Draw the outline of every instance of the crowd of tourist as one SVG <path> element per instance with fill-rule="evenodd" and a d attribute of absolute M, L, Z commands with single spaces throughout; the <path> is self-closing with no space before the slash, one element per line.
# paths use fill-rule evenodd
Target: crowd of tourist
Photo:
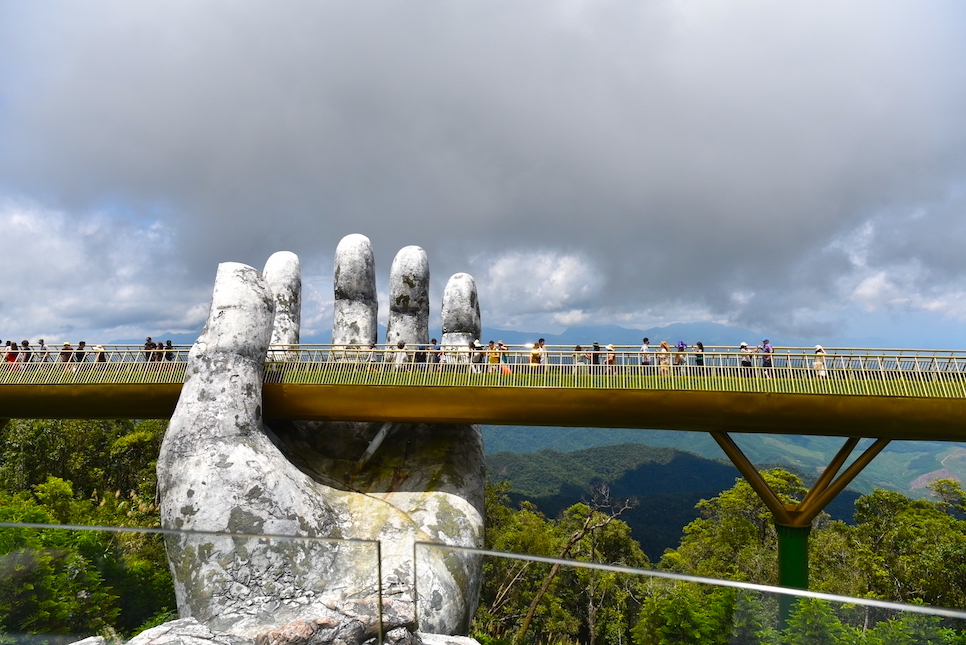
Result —
<path fill-rule="evenodd" d="M 640 366 L 640 372 L 666 375 L 687 369 L 688 373 L 700 373 L 706 366 L 706 350 L 701 340 L 691 346 L 681 340 L 673 346 L 664 340 L 653 348 L 646 336 L 638 351 L 618 350 L 612 343 L 604 346 L 595 341 L 589 346 L 576 345 L 571 352 L 548 348 L 544 337 L 532 344 L 512 348 L 500 340 L 482 344 L 478 339 L 463 346 L 441 346 L 435 337 L 427 344 L 407 345 L 403 340 L 384 350 L 373 344 L 361 352 L 343 348 L 333 352 L 329 359 L 337 361 L 392 364 L 401 369 L 410 364 L 425 365 L 468 365 L 471 372 L 506 373 L 522 370 L 531 373 L 542 373 L 552 369 L 557 371 L 569 364 L 574 374 L 616 374 L 630 366 Z M 735 353 L 741 376 L 752 376 L 758 367 L 763 378 L 771 378 L 775 348 L 766 337 L 754 349 L 742 341 Z M 825 350 L 817 344 L 812 366 L 818 378 L 825 378 Z M 718 353 L 719 358 L 727 353 Z"/>
<path fill-rule="evenodd" d="M 472 372 L 509 373 L 522 368 L 531 373 L 545 373 L 552 364 L 555 370 L 569 364 L 574 374 L 614 374 L 630 365 L 639 365 L 642 373 L 671 374 L 686 368 L 700 372 L 706 365 L 705 345 L 699 341 L 690 346 L 682 340 L 672 346 L 666 340 L 653 347 L 646 336 L 637 352 L 623 347 L 619 353 L 613 344 L 602 345 L 596 341 L 587 346 L 576 345 L 571 352 L 548 348 L 545 339 L 513 349 L 501 340 L 491 340 L 484 346 L 478 339 L 463 346 L 442 346 L 435 337 L 427 344 L 408 345 L 402 340 L 389 347 L 371 344 L 365 349 L 333 348 L 328 359 L 336 361 L 391 364 L 401 369 L 410 364 L 423 365 L 467 364 Z M 81 340 L 76 347 L 67 342 L 58 347 L 48 347 L 41 338 L 34 346 L 28 340 L 0 342 L 0 359 L 8 363 L 103 363 L 112 359 L 103 345 L 89 346 Z M 751 376 L 756 372 L 766 378 L 771 378 L 775 349 L 766 337 L 754 349 L 743 341 L 737 349 L 737 365 L 742 376 Z M 140 352 L 125 351 L 113 360 L 142 360 L 147 363 L 175 362 L 184 348 L 173 345 L 172 341 L 156 342 L 148 336 Z M 816 345 L 812 367 L 817 378 L 826 378 L 826 350 L 820 345 Z"/>
<path fill-rule="evenodd" d="M 91 362 L 96 363 L 105 363 L 109 361 L 109 353 L 103 345 L 88 346 L 86 341 L 79 341 L 76 347 L 65 341 L 59 346 L 50 347 L 40 338 L 34 346 L 27 339 L 19 342 L 10 340 L 0 342 L 2 349 L 1 361 L 8 363 L 60 363 L 71 364 Z M 155 343 L 149 336 L 143 347 L 143 357 L 145 362 L 175 361 L 179 349 L 169 340 Z"/>

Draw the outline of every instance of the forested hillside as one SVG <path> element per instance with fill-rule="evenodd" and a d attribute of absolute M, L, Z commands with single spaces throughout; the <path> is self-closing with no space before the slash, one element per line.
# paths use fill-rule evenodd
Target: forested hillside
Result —
<path fill-rule="evenodd" d="M 766 583 L 776 583 L 776 534 L 770 516 L 749 487 L 720 464 L 671 450 L 624 446 L 569 455 L 546 453 L 535 455 L 533 475 L 520 479 L 531 491 L 550 500 L 561 492 L 543 479 L 567 480 L 583 500 L 551 514 L 530 501 L 512 501 L 507 481 L 488 486 L 486 546 L 499 550 Z M 851 643 L 865 645 L 929 643 L 965 644 L 964 626 L 947 620 L 810 601 L 799 604 L 784 629 L 779 629 L 774 598 L 719 587 L 697 586 L 646 577 L 488 557 L 473 635 L 484 645 L 519 643 L 578 643 L 592 645 Z M 173 615 L 174 600 L 161 541 L 152 536 L 24 529 L 0 529 L 0 643 L 18 642 L 13 634 L 63 635 L 65 643 L 79 635 L 102 634 L 116 641 Z M 13 421 L 0 430 L 0 521 L 127 526 L 156 526 L 154 461 L 165 424 L 156 422 Z M 810 546 L 812 588 L 847 595 L 966 607 L 966 497 L 957 481 L 934 480 L 929 499 L 912 500 L 897 492 L 878 490 L 857 500 L 853 525 L 823 517 L 814 524 Z M 637 508 L 623 496 L 638 481 L 662 495 L 673 495 L 689 475 L 701 486 L 725 485 L 697 502 L 680 541 L 657 559 L 647 558 L 626 520 Z M 762 474 L 787 502 L 801 499 L 805 489 L 799 476 L 776 468 Z M 491 462 L 495 469 L 513 470 L 519 455 Z"/>
<path fill-rule="evenodd" d="M 551 450 L 523 454 L 503 452 L 487 456 L 488 473 L 491 480 L 509 482 L 507 497 L 515 504 L 525 500 L 532 503 L 549 517 L 556 517 L 567 508 L 583 500 L 597 483 L 605 483 L 614 498 L 634 498 L 636 506 L 626 511 L 621 519 L 631 527 L 632 535 L 651 560 L 658 560 L 666 549 L 675 547 L 681 539 L 684 527 L 698 516 L 695 506 L 701 499 L 707 499 L 734 485 L 739 473 L 732 465 L 670 448 L 656 448 L 640 444 L 620 444 L 564 453 Z M 833 518 L 851 522 L 856 494 L 846 490 L 827 509 Z"/>
<path fill-rule="evenodd" d="M 160 537 L 133 533 L 113 533 L 0 529 L 0 633 L 95 634 L 127 637 L 152 624 L 171 618 L 176 603 Z M 143 527 L 158 526 L 158 509 L 155 504 L 155 461 L 166 424 L 158 421 L 48 421 L 16 420 L 0 429 L 0 522 Z"/>
<path fill-rule="evenodd" d="M 503 452 L 530 453 L 548 449 L 564 452 L 599 446 L 633 443 L 672 448 L 691 452 L 709 459 L 727 459 L 718 445 L 707 433 L 652 430 L 502 426 L 483 426 L 485 449 L 488 455 Z M 895 441 L 887 446 L 853 483 L 851 489 L 865 494 L 876 488 L 895 490 L 911 496 L 928 495 L 927 484 L 935 479 L 944 478 L 966 479 L 966 446 L 960 443 Z M 843 439 L 832 437 L 756 434 L 731 434 L 753 463 L 778 465 L 810 477 L 816 477 L 841 446 Z"/>

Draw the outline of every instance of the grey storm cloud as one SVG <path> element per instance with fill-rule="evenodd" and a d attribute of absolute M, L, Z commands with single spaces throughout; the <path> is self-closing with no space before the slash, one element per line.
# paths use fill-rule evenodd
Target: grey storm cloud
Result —
<path fill-rule="evenodd" d="M 856 289 L 870 274 L 898 272 L 902 289 L 963 290 L 963 216 L 966 158 L 966 9 L 958 2 L 761 3 L 605 2 L 140 2 L 100 2 L 0 3 L 0 189 L 73 214 L 115 210 L 134 220 L 161 221 L 172 231 L 172 259 L 200 284 L 210 282 L 215 261 L 238 260 L 260 266 L 274 250 L 290 249 L 323 273 L 341 236 L 356 231 L 371 237 L 382 276 L 397 249 L 412 243 L 428 249 L 437 292 L 450 274 L 469 269 L 518 283 L 533 278 L 527 267 L 542 266 L 544 285 L 508 284 L 490 312 L 497 320 L 532 311 L 581 309 L 611 314 L 691 309 L 745 324 L 782 325 L 781 316 L 806 301 L 845 307 L 857 302 Z M 857 261 L 853 240 L 871 222 L 870 247 Z M 514 312 L 514 293 L 540 300 Z M 481 278 L 481 301 L 499 287 Z M 505 271 L 506 258 L 520 258 L 521 272 Z M 545 293 L 557 283 L 571 291 L 557 298 Z"/>

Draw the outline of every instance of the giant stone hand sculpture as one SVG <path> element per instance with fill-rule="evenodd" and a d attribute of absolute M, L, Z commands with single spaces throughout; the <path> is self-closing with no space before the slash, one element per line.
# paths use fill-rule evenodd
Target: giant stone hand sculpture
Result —
<path fill-rule="evenodd" d="M 163 527 L 190 530 L 380 540 L 382 552 L 382 581 L 376 576 L 374 548 L 367 544 L 303 541 L 285 542 L 201 535 L 170 537 L 167 546 L 181 618 L 191 617 L 234 642 L 283 643 L 376 642 L 380 583 L 386 640 L 395 643 L 414 642 L 414 583 L 418 581 L 420 633 L 465 634 L 476 606 L 481 570 L 478 557 L 421 549 L 414 582 L 413 541 L 434 541 L 463 546 L 482 545 L 484 466 L 481 435 L 476 426 L 280 421 L 262 419 L 261 391 L 265 358 L 270 344 L 286 346 L 298 343 L 301 286 L 298 258 L 290 253 L 276 253 L 261 273 L 240 263 L 219 265 L 207 324 L 190 353 L 187 378 L 162 446 L 158 467 Z M 344 238 L 336 251 L 333 344 L 365 346 L 376 341 L 377 311 L 373 256 L 369 240 L 359 234 Z M 428 342 L 428 263 L 423 249 L 406 246 L 392 264 L 388 340 L 419 344 Z M 479 311 L 472 277 L 458 273 L 446 287 L 443 305 L 443 339 L 455 343 L 479 337 Z"/>

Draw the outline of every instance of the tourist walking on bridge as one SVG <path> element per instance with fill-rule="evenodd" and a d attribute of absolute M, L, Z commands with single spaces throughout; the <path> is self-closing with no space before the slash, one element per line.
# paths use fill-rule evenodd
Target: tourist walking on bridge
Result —
<path fill-rule="evenodd" d="M 591 370 L 593 374 L 600 374 L 601 355 L 602 351 L 599 342 L 594 341 L 590 354 L 591 354 L 591 363 L 592 367 Z"/>
<path fill-rule="evenodd" d="M 61 349 L 60 355 L 60 359 L 63 365 L 65 370 L 69 370 L 73 355 L 73 348 L 68 342 L 64 342 Z"/>
<path fill-rule="evenodd" d="M 406 363 L 410 360 L 406 349 L 406 345 L 404 341 L 400 340 L 397 344 L 394 352 L 393 353 L 393 364 L 395 365 L 395 369 L 399 371 L 404 371 L 406 368 Z"/>
<path fill-rule="evenodd" d="M 765 378 L 771 378 L 771 369 L 774 365 L 772 360 L 774 351 L 773 347 L 770 343 L 768 338 L 764 338 L 761 345 L 756 348 L 756 352 L 759 352 L 763 354 L 761 362 L 762 371 Z"/>
<path fill-rule="evenodd" d="M 644 336 L 640 350 L 640 364 L 642 369 L 642 373 L 646 373 L 651 364 L 651 360 L 649 346 L 649 338 Z"/>
<path fill-rule="evenodd" d="M 699 375 L 704 372 L 705 360 L 704 354 L 705 350 L 702 342 L 698 341 L 693 348 L 694 356 L 694 362 L 697 369 L 696 371 Z"/>
<path fill-rule="evenodd" d="M 591 358 L 589 353 L 583 350 L 583 349 L 580 345 L 576 345 L 572 356 L 574 365 L 574 375 L 588 374 L 589 368 Z"/>
<path fill-rule="evenodd" d="M 741 342 L 739 349 L 741 370 L 740 371 L 741 376 L 746 377 L 752 377 L 752 355 L 754 352 L 750 348 L 746 342 Z"/>
<path fill-rule="evenodd" d="M 669 374 L 670 356 L 670 347 L 666 341 L 662 341 L 660 345 L 659 353 L 659 374 L 662 376 Z"/>
<path fill-rule="evenodd" d="M 507 345 L 502 340 L 498 340 L 497 345 L 500 355 L 500 364 L 506 364 L 510 362 L 509 354 L 508 353 L 509 349 Z M 507 374 L 512 373 L 512 369 L 508 367 L 501 367 L 501 372 Z"/>
<path fill-rule="evenodd" d="M 488 368 L 488 373 L 495 373 L 499 372 L 499 366 L 501 358 L 500 351 L 493 340 L 489 340 L 486 353 Z"/>
<path fill-rule="evenodd" d="M 821 345 L 815 345 L 815 358 L 813 364 L 813 368 L 817 377 L 822 379 L 826 378 L 827 373 L 826 371 L 825 362 L 826 352 Z"/>
<path fill-rule="evenodd" d="M 679 341 L 676 346 L 677 352 L 674 357 L 674 363 L 676 368 L 680 368 L 681 373 L 687 373 L 687 358 L 686 351 L 688 347 L 684 341 Z"/>

